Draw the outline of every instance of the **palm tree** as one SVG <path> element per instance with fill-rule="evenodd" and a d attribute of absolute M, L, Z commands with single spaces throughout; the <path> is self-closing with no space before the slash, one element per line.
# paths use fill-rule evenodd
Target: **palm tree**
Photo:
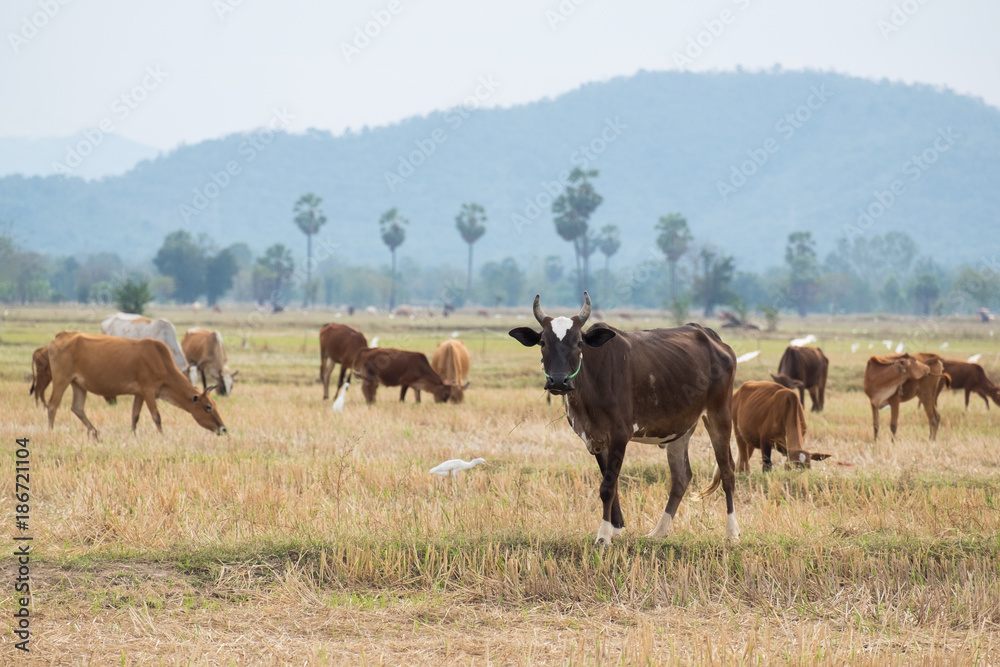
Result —
<path fill-rule="evenodd" d="M 657 244 L 666 257 L 670 268 L 670 282 L 671 300 L 675 301 L 677 297 L 676 290 L 676 265 L 680 258 L 687 252 L 689 244 L 693 239 L 686 220 L 680 213 L 672 213 L 659 219 L 656 228 L 660 233 L 657 239 Z"/>
<path fill-rule="evenodd" d="M 597 193 L 588 179 L 598 177 L 598 170 L 585 171 L 577 167 L 569 174 L 569 182 L 578 186 L 568 185 L 564 193 L 559 195 L 553 202 L 552 208 L 557 233 L 565 240 L 573 243 L 575 252 L 580 293 L 587 289 L 587 278 L 589 271 L 589 257 L 592 252 L 589 246 L 592 239 L 588 234 L 588 224 L 590 216 L 603 201 L 602 196 Z"/>
<path fill-rule="evenodd" d="M 608 288 L 608 282 L 610 273 L 609 266 L 610 257 L 616 253 L 620 247 L 620 232 L 617 226 L 612 224 L 603 226 L 597 239 L 597 244 L 598 248 L 606 257 L 604 283 L 604 297 L 606 305 L 611 303 L 611 297 Z"/>
<path fill-rule="evenodd" d="M 259 303 L 263 303 L 265 299 L 270 301 L 274 310 L 281 310 L 281 293 L 284 283 L 292 274 L 294 270 L 294 262 L 291 250 L 281 243 L 270 246 L 266 249 L 264 255 L 258 258 L 254 270 L 255 291 Z"/>
<path fill-rule="evenodd" d="M 295 214 L 294 221 L 302 232 L 307 235 L 307 261 L 306 265 L 307 275 L 304 306 L 308 300 L 310 291 L 312 262 L 311 257 L 311 239 L 327 221 L 320 206 L 322 199 L 310 192 L 301 196 L 292 209 Z"/>
<path fill-rule="evenodd" d="M 456 226 L 464 240 L 469 246 L 466 298 L 471 294 L 471 283 L 473 268 L 473 244 L 486 233 L 485 225 L 486 217 L 484 208 L 477 203 L 464 203 L 456 220 Z"/>
<path fill-rule="evenodd" d="M 382 215 L 379 221 L 381 238 L 390 250 L 392 258 L 391 273 L 391 283 L 389 305 L 390 311 L 395 309 L 396 248 L 405 241 L 405 231 L 404 226 L 408 224 L 408 219 L 398 215 L 397 208 L 393 207 Z"/>

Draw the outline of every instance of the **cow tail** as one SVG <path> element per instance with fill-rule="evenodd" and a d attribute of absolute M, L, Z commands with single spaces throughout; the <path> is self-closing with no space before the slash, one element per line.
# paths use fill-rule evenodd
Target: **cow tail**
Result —
<path fill-rule="evenodd" d="M 721 483 L 721 470 L 716 462 L 713 477 L 711 483 L 697 494 L 696 498 L 700 500 L 704 500 L 713 494 L 717 490 Z M 707 418 L 703 414 L 702 419 L 707 429 L 708 425 Z"/>
<path fill-rule="evenodd" d="M 711 483 L 697 494 L 696 498 L 700 500 L 704 500 L 713 494 L 717 490 L 721 483 L 721 470 L 716 462 L 713 477 Z"/>
<path fill-rule="evenodd" d="M 31 363 L 32 371 L 32 382 L 29 391 L 29 395 L 34 395 L 36 405 L 38 404 L 40 395 L 36 394 L 37 376 L 36 363 L 33 354 Z"/>

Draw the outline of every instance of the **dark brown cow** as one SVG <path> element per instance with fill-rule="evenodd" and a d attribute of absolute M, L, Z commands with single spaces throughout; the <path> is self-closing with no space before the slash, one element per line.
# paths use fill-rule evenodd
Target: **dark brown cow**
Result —
<path fill-rule="evenodd" d="M 930 439 L 935 439 L 940 419 L 935 405 L 939 382 L 948 382 L 939 356 L 932 354 L 904 354 L 873 356 L 867 362 L 864 378 L 864 390 L 870 401 L 872 410 L 874 439 L 877 439 L 879 428 L 879 410 L 888 405 L 891 411 L 890 426 L 893 439 L 896 433 L 900 403 L 919 396 L 927 414 L 930 427 Z"/>
<path fill-rule="evenodd" d="M 98 437 L 97 431 L 84 412 L 84 405 L 88 391 L 107 398 L 130 393 L 135 397 L 132 412 L 132 430 L 135 431 L 143 403 L 147 405 L 158 431 L 162 432 L 160 416 L 156 406 L 156 399 L 161 398 L 190 413 L 199 425 L 222 435 L 227 431 L 209 394 L 213 387 L 199 393 L 175 364 L 171 352 L 162 341 L 151 339 L 132 340 L 110 336 L 63 332 L 47 347 L 53 387 L 48 406 L 48 422 L 51 430 L 65 390 L 71 386 L 73 390 L 72 409 L 94 438 Z"/>
<path fill-rule="evenodd" d="M 323 400 L 328 399 L 330 378 L 336 365 L 340 363 L 341 369 L 337 387 L 335 394 L 339 392 L 341 387 L 344 383 L 347 371 L 352 368 L 355 357 L 359 352 L 368 348 L 368 344 L 364 334 L 352 326 L 335 323 L 327 323 L 321 329 L 319 336 L 320 340 L 321 358 L 320 378 L 323 384 Z"/>
<path fill-rule="evenodd" d="M 421 391 L 427 391 L 433 394 L 436 402 L 440 403 L 448 400 L 452 390 L 431 367 L 424 353 L 406 351 L 389 348 L 367 348 L 355 356 L 354 372 L 359 373 L 362 379 L 362 391 L 368 405 L 374 403 L 377 388 L 379 384 L 387 386 L 401 386 L 400 401 L 404 401 L 407 391 L 411 386 L 414 390 L 416 402 L 420 403 Z"/>
<path fill-rule="evenodd" d="M 829 361 L 820 348 L 788 346 L 785 351 L 779 363 L 778 374 L 770 374 L 775 382 L 787 388 L 798 390 L 800 401 L 804 407 L 805 390 L 809 391 L 812 403 L 811 412 L 821 412 L 824 406 Z"/>
<path fill-rule="evenodd" d="M 982 397 L 988 410 L 990 397 L 1000 407 L 1000 388 L 989 379 L 981 365 L 962 361 L 943 359 L 944 372 L 950 377 L 950 387 L 954 390 L 964 390 L 965 408 L 968 409 L 970 396 L 973 392 Z M 945 388 L 945 383 L 941 383 L 938 388 L 938 394 Z"/>
<path fill-rule="evenodd" d="M 32 360 L 32 384 L 28 394 L 34 394 L 36 405 L 40 402 L 43 407 L 47 407 L 47 403 L 44 395 L 45 391 L 51 382 L 51 374 L 48 357 L 48 346 L 38 347 L 33 353 Z"/>
<path fill-rule="evenodd" d="M 734 466 L 729 444 L 732 429 L 731 402 L 736 362 L 734 353 L 715 332 L 692 323 L 676 328 L 625 332 L 599 322 L 584 332 L 583 327 L 591 313 L 590 297 L 585 291 L 583 308 L 574 318 L 546 316 L 535 296 L 533 312 L 543 331 L 522 327 L 511 330 L 509 334 L 525 346 L 540 345 L 546 391 L 562 396 L 570 425 L 596 458 L 602 473 L 600 488 L 603 512 L 596 543 L 607 545 L 624 527 L 618 492 L 618 480 L 628 441 L 666 447 L 671 475 L 670 493 L 666 508 L 649 536 L 666 537 L 671 531 L 673 518 L 692 478 L 687 446 L 701 415 L 707 412 L 706 426 L 713 445 L 726 498 L 727 516 L 726 528 L 727 540 L 738 541 L 739 529 L 733 508 Z"/>
<path fill-rule="evenodd" d="M 776 449 L 786 457 L 786 467 L 811 467 L 811 461 L 829 458 L 829 454 L 812 453 L 805 451 L 804 444 L 807 428 L 803 407 L 795 392 L 776 383 L 750 381 L 743 384 L 734 392 L 732 403 L 733 427 L 738 453 L 736 468 L 737 472 L 749 472 L 749 461 L 754 451 L 759 447 L 762 453 L 762 468 L 766 473 L 772 469 L 771 450 Z M 721 479 L 717 470 L 712 482 L 698 497 L 705 497 L 716 491 Z"/>
<path fill-rule="evenodd" d="M 452 387 L 449 400 L 454 403 L 462 403 L 464 399 L 464 390 L 469 386 L 468 379 L 470 364 L 469 353 L 464 343 L 456 339 L 449 339 L 439 344 L 434 353 L 431 360 L 431 366 L 444 382 Z"/>

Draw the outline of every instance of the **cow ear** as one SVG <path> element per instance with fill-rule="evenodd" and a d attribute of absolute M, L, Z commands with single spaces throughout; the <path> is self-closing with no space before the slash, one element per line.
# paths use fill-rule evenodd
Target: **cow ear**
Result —
<path fill-rule="evenodd" d="M 537 345 L 541 339 L 541 334 L 528 327 L 519 327 L 509 331 L 509 335 L 526 347 L 531 347 Z"/>
<path fill-rule="evenodd" d="M 582 335 L 583 340 L 589 347 L 600 347 L 616 336 L 616 331 L 602 327 L 593 327 Z"/>
<path fill-rule="evenodd" d="M 204 394 L 207 396 L 209 393 L 217 388 L 217 385 L 210 385 L 205 389 Z"/>
<path fill-rule="evenodd" d="M 231 378 L 235 378 L 239 373 L 241 371 L 237 370 L 233 372 L 230 375 Z"/>
<path fill-rule="evenodd" d="M 831 457 L 833 455 L 829 454 L 815 453 L 811 453 L 811 459 L 816 461 L 820 461 Z"/>
<path fill-rule="evenodd" d="M 468 388 L 470 384 L 471 383 L 467 381 L 462 387 L 463 390 Z"/>

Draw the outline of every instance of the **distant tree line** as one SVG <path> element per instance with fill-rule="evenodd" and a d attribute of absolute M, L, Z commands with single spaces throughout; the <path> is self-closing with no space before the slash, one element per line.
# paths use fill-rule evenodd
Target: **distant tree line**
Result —
<path fill-rule="evenodd" d="M 327 222 L 320 198 L 307 192 L 292 206 L 292 221 L 306 237 L 306 261 L 297 266 L 291 249 L 278 242 L 256 257 L 245 242 L 219 248 L 212 239 L 183 230 L 168 233 L 150 265 L 128 263 L 111 253 L 52 258 L 20 248 L 9 233 L 0 228 L 0 301 L 26 303 L 71 301 L 110 303 L 122 296 L 188 303 L 204 298 L 210 306 L 225 298 L 279 308 L 300 297 L 304 307 L 313 304 L 394 307 L 400 303 L 505 306 L 525 305 L 536 292 L 545 290 L 547 303 L 566 305 L 579 303 L 583 289 L 590 291 L 598 308 L 644 307 L 668 310 L 678 322 L 686 321 L 693 306 L 707 318 L 724 306 L 744 319 L 755 309 L 770 322 L 782 311 L 800 314 L 870 312 L 931 314 L 997 306 L 1000 301 L 1000 274 L 988 268 L 971 266 L 943 267 L 921 250 L 908 234 L 898 231 L 841 238 L 822 260 L 810 231 L 792 231 L 787 238 L 783 261 L 760 273 L 740 269 L 737 258 L 713 242 L 701 240 L 680 212 L 668 213 L 650 225 L 648 247 L 660 250 L 642 261 L 613 272 L 610 260 L 624 245 L 617 225 L 605 224 L 596 233 L 589 224 L 603 201 L 594 184 L 598 171 L 573 169 L 563 192 L 552 200 L 551 211 L 555 232 L 572 246 L 568 264 L 559 254 L 489 261 L 474 271 L 473 246 L 487 234 L 487 212 L 478 202 L 463 202 L 455 218 L 455 228 L 468 247 L 464 270 L 448 265 L 426 265 L 397 252 L 406 241 L 408 220 L 393 206 L 377 220 L 379 232 L 390 254 L 388 267 L 354 266 L 337 257 L 313 258 L 313 238 Z M 604 256 L 603 267 L 592 273 L 590 257 L 599 250 Z"/>

